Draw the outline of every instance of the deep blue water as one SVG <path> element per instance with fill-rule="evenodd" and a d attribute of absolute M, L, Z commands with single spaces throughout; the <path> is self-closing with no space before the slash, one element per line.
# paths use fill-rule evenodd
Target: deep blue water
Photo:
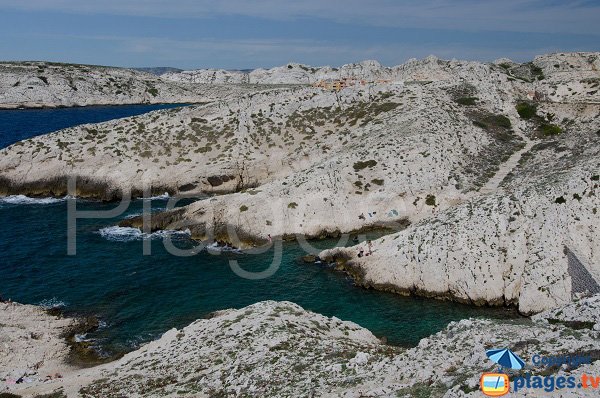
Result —
<path fill-rule="evenodd" d="M 143 114 L 153 110 L 177 107 L 182 105 L 170 104 L 160 104 L 158 105 L 136 105 L 114 106 L 96 106 L 73 108 L 45 109 L 0 110 L 0 149 L 21 140 L 80 124 L 104 122 L 113 119 Z"/>
<path fill-rule="evenodd" d="M 142 200 L 135 201 L 126 214 L 114 219 L 79 219 L 77 226 L 77 256 L 67 256 L 67 206 L 65 200 L 31 200 L 21 197 L 0 198 L 0 294 L 19 302 L 37 304 L 64 303 L 67 313 L 99 316 L 104 326 L 89 336 L 107 351 L 129 350 L 173 327 L 181 327 L 216 310 L 241 307 L 263 300 L 289 300 L 315 312 L 355 322 L 369 329 L 377 336 L 386 336 L 391 344 L 414 345 L 421 338 L 441 330 L 451 321 L 471 317 L 507 317 L 513 314 L 503 309 L 484 309 L 440 301 L 406 297 L 355 287 L 347 277 L 323 266 L 303 264 L 299 259 L 304 253 L 297 243 L 285 243 L 281 266 L 273 277 L 256 281 L 243 279 L 234 274 L 229 266 L 228 258 L 238 259 L 242 267 L 251 270 L 263 270 L 272 260 L 273 252 L 257 255 L 224 254 L 214 255 L 204 252 L 192 257 L 174 257 L 165 250 L 159 237 L 152 241 L 152 256 L 142 256 L 142 241 L 118 228 L 104 237 L 99 231 L 112 226 L 123 217 L 141 212 Z M 60 117 L 61 126 L 97 120 L 98 109 L 92 108 L 10 112 L 10 123 L 3 119 L 5 113 L 0 113 L 0 130 L 10 125 L 13 130 L 2 130 L 2 142 L 12 142 L 25 136 L 38 134 L 56 126 Z M 138 107 L 107 107 L 102 110 L 104 117 L 120 117 L 129 108 L 129 114 L 137 113 Z M 84 210 L 107 210 L 116 205 L 89 201 L 78 201 L 78 208 Z M 173 237 L 178 247 L 190 247 L 193 243 L 184 235 L 177 235 Z M 166 199 L 154 199 L 151 208 L 158 210 L 166 205 Z M 332 246 L 333 241 L 318 242 L 321 248 Z M 48 120 L 47 129 L 43 128 L 43 117 Z"/>

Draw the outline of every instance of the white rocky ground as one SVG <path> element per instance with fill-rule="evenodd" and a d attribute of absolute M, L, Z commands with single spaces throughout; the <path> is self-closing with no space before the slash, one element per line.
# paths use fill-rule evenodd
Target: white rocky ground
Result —
<path fill-rule="evenodd" d="M 167 73 L 161 76 L 166 80 L 179 82 L 213 84 L 249 83 L 254 84 L 311 84 L 320 80 L 350 77 L 362 79 L 392 79 L 402 67 L 388 68 L 384 67 L 376 61 L 369 60 L 354 64 L 348 64 L 338 68 L 333 68 L 329 66 L 321 67 L 315 67 L 294 63 L 290 63 L 286 65 L 269 69 L 262 68 L 249 71 L 234 71 L 219 69 L 206 69 Z M 417 62 L 415 59 L 408 62 Z"/>
<path fill-rule="evenodd" d="M 62 379 L 44 383 L 37 381 L 10 386 L 9 391 L 24 397 L 37 397 L 53 392 L 59 397 L 208 397 L 225 396 L 248 397 L 306 397 L 310 396 L 373 397 L 450 397 L 479 396 L 479 378 L 484 371 L 495 371 L 496 367 L 485 355 L 485 349 L 509 347 L 526 361 L 527 367 L 521 372 L 511 372 L 511 377 L 528 373 L 535 375 L 600 375 L 600 336 L 598 318 L 600 298 L 596 296 L 536 317 L 535 322 L 525 318 L 511 321 L 467 320 L 452 323 L 443 331 L 421 341 L 416 348 L 406 349 L 384 345 L 368 331 L 355 324 L 308 312 L 290 302 L 262 302 L 237 310 L 221 311 L 209 319 L 199 320 L 180 330 L 170 330 L 160 338 L 112 363 L 82 370 L 64 367 Z M 6 314 L 0 310 L 0 319 L 3 335 L 10 335 L 7 348 L 52 353 L 65 347 L 56 343 L 57 336 L 34 340 L 11 328 L 5 331 Z M 541 368 L 533 365 L 531 359 L 535 354 L 547 356 L 573 354 L 590 356 L 593 362 L 576 368 Z M 512 396 L 551 397 L 597 396 L 598 390 L 564 390 L 551 392 L 526 389 Z M 39 317 L 26 306 L 13 307 L 21 311 L 20 322 L 28 322 L 26 327 L 39 327 Z M 557 312 L 574 315 L 587 326 L 577 328 L 554 322 Z M 46 316 L 45 323 L 52 326 L 45 333 L 51 336 L 62 321 Z M 8 372 L 15 367 L 15 362 L 2 360 L 0 372 Z"/>
<path fill-rule="evenodd" d="M 185 109 L 160 111 L 128 119 L 78 127 L 27 140 L 0 151 L 0 194 L 65 195 L 66 176 L 79 176 L 78 195 L 113 198 L 132 188 L 138 195 L 148 182 L 156 193 L 221 193 L 155 219 L 152 228 L 189 228 L 199 240 L 213 235 L 238 245 L 264 244 L 267 235 L 288 237 L 300 234 L 318 237 L 386 225 L 399 231 L 375 241 L 375 255 L 358 259 L 356 247 L 337 251 L 344 268 L 365 286 L 481 304 L 514 304 L 524 313 L 535 313 L 570 301 L 576 293 L 600 291 L 600 240 L 598 206 L 600 102 L 592 87 L 599 78 L 597 53 L 550 54 L 521 65 L 502 59 L 493 64 L 439 60 L 433 57 L 388 69 L 370 62 L 355 66 L 371 77 L 393 77 L 394 83 L 369 84 L 332 92 L 310 87 L 276 87 Z M 271 74 L 282 81 L 294 68 L 284 68 Z M 523 104 L 538 107 L 529 115 L 516 109 Z M 228 233 L 227 228 L 236 232 L 241 242 Z M 554 92 L 554 86 L 569 87 Z"/>
<path fill-rule="evenodd" d="M 10 387 L 16 387 L 15 382 L 22 378 L 27 379 L 28 384 L 48 375 L 53 375 L 72 369 L 65 363 L 69 349 L 63 335 L 75 326 L 75 320 L 66 318 L 57 318 L 50 316 L 40 307 L 15 303 L 6 303 L 0 302 L 0 377 L 1 383 L 0 392 L 4 391 L 6 384 Z"/>
<path fill-rule="evenodd" d="M 227 98 L 249 90 L 239 86 L 222 87 L 193 85 L 164 80 L 148 73 L 120 68 L 87 65 L 61 64 L 46 62 L 0 62 L 0 109 L 56 107 L 153 103 L 198 103 Z"/>

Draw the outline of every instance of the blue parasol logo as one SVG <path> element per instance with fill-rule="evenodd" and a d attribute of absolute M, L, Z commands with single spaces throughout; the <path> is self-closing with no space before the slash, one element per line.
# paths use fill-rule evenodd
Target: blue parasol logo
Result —
<path fill-rule="evenodd" d="M 487 357 L 502 367 L 516 370 L 520 370 L 524 367 L 525 363 L 523 360 L 511 351 L 506 348 L 504 349 L 495 349 L 487 350 L 486 353 Z"/>

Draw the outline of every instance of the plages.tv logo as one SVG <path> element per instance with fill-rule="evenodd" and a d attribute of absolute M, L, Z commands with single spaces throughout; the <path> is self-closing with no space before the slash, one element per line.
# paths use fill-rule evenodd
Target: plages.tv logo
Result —
<path fill-rule="evenodd" d="M 508 375 L 504 373 L 483 373 L 480 380 L 481 391 L 487 396 L 496 397 L 502 396 L 508 394 L 510 387 L 510 383 Z M 486 351 L 486 354 L 489 358 L 500 366 L 500 372 L 504 368 L 519 370 L 523 368 L 525 364 L 525 362 L 510 350 L 506 348 L 502 349 L 493 349 Z"/>
<path fill-rule="evenodd" d="M 498 373 L 483 373 L 480 380 L 481 389 L 484 394 L 488 396 L 496 397 L 506 395 L 509 391 L 509 379 L 506 374 Z"/>

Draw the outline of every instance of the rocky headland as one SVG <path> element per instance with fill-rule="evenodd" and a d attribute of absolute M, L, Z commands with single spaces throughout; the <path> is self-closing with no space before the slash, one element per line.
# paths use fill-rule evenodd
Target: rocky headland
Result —
<path fill-rule="evenodd" d="M 527 362 L 522 371 L 510 371 L 511 377 L 526 375 L 581 377 L 583 373 L 594 375 L 600 374 L 600 306 L 600 296 L 591 296 L 537 315 L 532 319 L 498 321 L 470 319 L 452 323 L 444 330 L 420 341 L 416 348 L 404 348 L 386 345 L 365 329 L 355 324 L 309 312 L 292 303 L 267 301 L 240 309 L 217 312 L 208 319 L 197 320 L 183 329 L 172 329 L 159 338 L 113 362 L 85 369 L 73 367 L 65 362 L 71 351 L 60 335 L 73 321 L 45 313 L 36 307 L 1 303 L 0 319 L 1 337 L 0 377 L 24 373 L 27 380 L 1 387 L 12 397 L 204 397 L 226 396 L 301 397 L 311 396 L 366 397 L 478 397 L 480 376 L 484 372 L 496 371 L 497 366 L 485 356 L 485 349 L 509 347 Z M 584 364 L 538 366 L 531 361 L 535 355 L 546 356 L 577 355 L 590 359 Z M 530 389 L 521 391 L 525 396 L 564 397 L 597 396 L 594 389 L 579 389 L 552 391 Z M 63 376 L 46 379 L 46 373 Z"/>
<path fill-rule="evenodd" d="M 522 64 L 503 59 L 490 64 L 429 58 L 390 68 L 370 62 L 342 67 L 331 77 L 350 76 L 366 80 L 338 91 L 306 86 L 263 85 L 253 91 L 249 85 L 184 83 L 196 87 L 231 90 L 207 104 L 169 110 L 93 125 L 81 126 L 22 141 L 0 151 L 0 195 L 65 196 L 68 176 L 78 177 L 78 196 L 117 200 L 127 191 L 138 197 L 147 186 L 155 193 L 169 192 L 174 195 L 208 194 L 212 197 L 153 218 L 152 229 L 188 229 L 197 240 L 215 238 L 243 247 L 265 244 L 268 236 L 286 238 L 317 238 L 386 227 L 391 233 L 373 242 L 374 254 L 358 258 L 358 246 L 321 253 L 354 277 L 361 286 L 485 305 L 513 305 L 526 315 L 569 303 L 576 294 L 599 292 L 600 270 L 598 196 L 600 125 L 600 55 L 596 53 L 546 54 Z M 298 83 L 288 75 L 292 72 L 318 74 L 328 68 L 303 68 L 289 65 L 271 70 L 269 79 L 254 82 Z M 126 225 L 140 226 L 141 220 L 132 219 Z M 172 81 L 169 75 L 148 78 Z"/>
<path fill-rule="evenodd" d="M 147 72 L 121 68 L 102 66 L 54 63 L 50 62 L 0 62 L 0 109 L 73 107 L 78 106 L 172 103 L 203 103 L 238 95 L 239 93 L 256 91 L 259 87 L 230 86 L 225 87 L 194 85 L 164 79 Z"/>

